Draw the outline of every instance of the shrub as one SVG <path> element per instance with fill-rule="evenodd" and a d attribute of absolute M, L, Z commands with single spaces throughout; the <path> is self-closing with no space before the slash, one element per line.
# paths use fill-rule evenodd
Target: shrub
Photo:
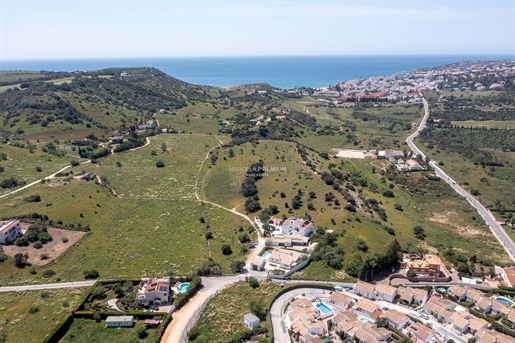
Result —
<path fill-rule="evenodd" d="M 57 273 L 53 270 L 49 269 L 43 272 L 43 276 L 46 278 L 48 278 L 53 276 Z"/>
<path fill-rule="evenodd" d="M 253 288 L 257 288 L 259 287 L 259 283 L 257 279 L 255 277 L 251 276 L 248 279 L 248 281 L 249 285 Z"/>
<path fill-rule="evenodd" d="M 95 279 L 99 277 L 100 276 L 98 271 L 95 269 L 91 269 L 93 270 L 87 270 L 83 272 L 85 279 Z"/>
<path fill-rule="evenodd" d="M 228 255 L 232 254 L 232 250 L 230 246 L 231 245 L 225 244 L 222 247 L 222 252 L 224 255 Z"/>
<path fill-rule="evenodd" d="M 241 234 L 240 234 L 238 238 L 241 243 L 245 243 L 250 242 L 250 240 L 249 236 L 245 233 Z"/>
<path fill-rule="evenodd" d="M 29 313 L 32 314 L 39 312 L 39 308 L 35 306 L 32 306 L 31 308 L 30 306 Z"/>
<path fill-rule="evenodd" d="M 160 161 L 159 160 L 156 164 L 157 169 L 158 168 L 162 168 L 166 166 L 165 165 L 164 162 Z"/>
<path fill-rule="evenodd" d="M 67 243 L 68 242 L 68 238 L 66 237 L 62 237 L 62 241 L 63 243 Z"/>
<path fill-rule="evenodd" d="M 72 167 L 79 166 L 80 164 L 79 162 L 75 160 L 71 160 L 70 163 Z"/>
<path fill-rule="evenodd" d="M 368 251 L 369 248 L 365 241 L 363 239 L 357 238 L 356 241 L 356 245 L 358 250 L 365 252 Z"/>
<path fill-rule="evenodd" d="M 33 245 L 33 246 L 35 249 L 39 249 L 43 247 L 43 245 L 40 241 L 36 241 Z"/>
<path fill-rule="evenodd" d="M 232 261 L 230 265 L 230 268 L 233 273 L 238 274 L 242 271 L 245 266 L 245 261 Z"/>
<path fill-rule="evenodd" d="M 205 234 L 205 238 L 208 240 L 213 238 L 213 235 L 211 231 L 207 231 Z"/>
<path fill-rule="evenodd" d="M 43 260 L 47 260 L 49 257 L 49 255 L 45 253 L 44 253 L 40 255 L 40 259 Z"/>
<path fill-rule="evenodd" d="M 425 233 L 424 229 L 420 226 L 415 226 L 413 229 L 413 231 L 417 239 L 424 240 L 426 236 Z"/>

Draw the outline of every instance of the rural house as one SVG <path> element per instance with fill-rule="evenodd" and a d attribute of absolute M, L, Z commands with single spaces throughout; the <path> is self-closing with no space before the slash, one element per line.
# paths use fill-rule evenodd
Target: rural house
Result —
<path fill-rule="evenodd" d="M 7 243 L 15 241 L 17 238 L 22 236 L 21 229 L 21 225 L 19 220 L 10 220 L 8 221 L 0 221 L 0 244 L 7 244 Z"/>

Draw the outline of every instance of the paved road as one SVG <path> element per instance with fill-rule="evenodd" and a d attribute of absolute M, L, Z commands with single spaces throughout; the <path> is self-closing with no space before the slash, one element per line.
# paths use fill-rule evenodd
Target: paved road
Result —
<path fill-rule="evenodd" d="M 461 187 L 447 174 L 438 166 L 434 160 L 430 160 L 429 164 L 434 170 L 436 174 L 442 178 L 446 182 L 458 193 L 462 196 L 466 198 L 469 203 L 473 206 L 485 221 L 494 235 L 498 240 L 507 253 L 510 258 L 515 262 L 515 244 L 502 227 L 497 222 L 497 221 L 490 211 L 489 211 L 477 200 L 470 194 Z M 419 93 L 423 101 L 425 113 L 416 131 L 407 138 L 406 142 L 413 151 L 424 159 L 426 159 L 425 154 L 413 143 L 413 139 L 418 136 L 421 131 L 425 128 L 429 113 L 428 103 L 427 102 L 421 93 Z"/>
<path fill-rule="evenodd" d="M 85 281 L 80 281 L 60 283 L 45 284 L 31 285 L 9 286 L 5 287 L 0 287 L 0 292 L 22 291 L 27 290 L 32 290 L 55 289 L 63 288 L 84 287 L 91 286 L 96 282 L 93 280 L 89 280 Z"/>

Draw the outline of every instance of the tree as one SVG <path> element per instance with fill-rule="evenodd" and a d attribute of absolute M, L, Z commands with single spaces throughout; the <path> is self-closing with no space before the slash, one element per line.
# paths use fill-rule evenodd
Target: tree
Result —
<path fill-rule="evenodd" d="M 79 166 L 80 164 L 79 162 L 75 160 L 71 160 L 70 163 L 72 167 Z"/>
<path fill-rule="evenodd" d="M 211 231 L 207 231 L 205 234 L 205 238 L 208 240 L 213 238 L 213 235 Z"/>
<path fill-rule="evenodd" d="M 222 252 L 224 255 L 228 255 L 232 254 L 232 250 L 230 246 L 231 245 L 225 244 L 222 247 Z"/>
<path fill-rule="evenodd" d="M 156 161 L 156 166 L 157 168 L 161 168 L 165 167 L 165 166 L 164 162 L 160 161 L 158 161 L 157 163 Z"/>
<path fill-rule="evenodd" d="M 292 200 L 292 208 L 295 209 L 299 209 L 301 208 L 303 204 L 302 199 L 299 195 L 296 195 Z"/>
<path fill-rule="evenodd" d="M 357 249 L 362 251 L 364 252 L 368 251 L 369 248 L 365 241 L 363 239 L 357 238 L 356 241 Z"/>
<path fill-rule="evenodd" d="M 137 334 L 139 339 L 145 339 L 148 335 L 148 333 L 145 327 L 143 326 L 142 326 L 137 329 Z"/>
<path fill-rule="evenodd" d="M 310 191 L 312 192 L 309 192 L 309 197 L 312 199 L 316 198 L 316 193 L 314 191 Z"/>
<path fill-rule="evenodd" d="M 415 226 L 413 229 L 413 231 L 417 239 L 424 240 L 426 236 L 425 233 L 424 229 L 420 226 Z"/>
<path fill-rule="evenodd" d="M 250 240 L 249 236 L 245 233 L 241 234 L 240 234 L 238 238 L 241 243 L 245 243 L 250 242 Z"/>
<path fill-rule="evenodd" d="M 387 328 L 389 324 L 388 320 L 386 318 L 382 317 L 378 317 L 376 320 L 376 326 L 379 328 Z"/>
<path fill-rule="evenodd" d="M 28 258 L 28 254 L 27 253 L 23 254 L 22 253 L 18 253 L 14 255 L 14 263 L 17 268 L 24 268 L 27 263 Z"/>
<path fill-rule="evenodd" d="M 234 150 L 231 148 L 229 148 L 228 153 L 230 158 L 234 157 L 235 155 Z"/>
<path fill-rule="evenodd" d="M 405 275 L 409 278 L 413 278 L 417 276 L 417 274 L 412 270 L 408 270 L 407 274 Z"/>
<path fill-rule="evenodd" d="M 166 152 L 167 150 L 167 146 L 165 142 L 164 141 L 161 145 L 161 149 L 162 153 Z"/>
<path fill-rule="evenodd" d="M 100 276 L 98 271 L 95 269 L 91 269 L 93 270 L 87 270 L 83 272 L 85 279 L 95 279 L 99 277 Z"/>
<path fill-rule="evenodd" d="M 259 283 L 257 279 L 255 277 L 251 276 L 249 278 L 248 276 L 248 281 L 249 285 L 253 288 L 257 288 L 259 287 Z"/>
<path fill-rule="evenodd" d="M 264 320 L 266 317 L 267 312 L 266 307 L 263 301 L 264 300 L 251 300 L 250 305 L 250 312 L 252 313 L 262 320 Z"/>
<path fill-rule="evenodd" d="M 241 273 L 241 272 L 245 266 L 245 261 L 232 261 L 230 265 L 230 268 L 233 273 L 237 274 Z"/>
<path fill-rule="evenodd" d="M 247 198 L 247 200 L 245 202 L 245 210 L 248 212 L 253 213 L 259 211 L 261 208 L 259 201 L 258 201 L 253 198 Z"/>

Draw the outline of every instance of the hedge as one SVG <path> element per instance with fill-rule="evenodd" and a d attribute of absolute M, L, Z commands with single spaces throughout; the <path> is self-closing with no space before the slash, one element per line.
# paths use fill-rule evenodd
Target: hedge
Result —
<path fill-rule="evenodd" d="M 275 301 L 282 295 L 286 293 L 295 289 L 302 288 L 315 288 L 320 289 L 333 290 L 334 286 L 330 284 L 314 284 L 305 283 L 301 284 L 297 284 L 286 287 L 281 290 L 274 296 L 269 305 L 268 312 L 268 319 L 271 324 L 272 320 L 270 312 L 272 306 Z M 272 327 L 272 331 L 270 336 L 270 340 L 273 341 L 273 325 Z"/>
<path fill-rule="evenodd" d="M 79 311 L 84 309 L 84 305 L 89 299 L 91 295 L 96 288 L 99 284 L 99 281 L 96 281 L 91 287 L 86 294 L 85 294 L 79 299 L 76 309 L 73 311 Z"/>
<path fill-rule="evenodd" d="M 188 302 L 190 298 L 194 296 L 202 287 L 202 282 L 200 277 L 198 276 L 194 276 L 190 282 L 188 287 L 185 293 L 181 293 L 176 296 L 173 302 L 174 303 L 176 312 L 178 310 Z"/>
<path fill-rule="evenodd" d="M 167 326 L 168 326 L 172 319 L 172 315 L 170 314 L 166 314 L 162 320 L 157 330 L 156 335 L 154 341 L 154 343 L 160 343 L 162 337 L 164 333 Z"/>
<path fill-rule="evenodd" d="M 62 320 L 57 323 L 59 324 L 57 324 L 49 335 L 47 335 L 43 341 L 43 343 L 58 343 L 65 335 L 67 333 L 73 322 L 73 317 L 71 313 L 69 313 L 65 315 L 65 316 Z"/>
<path fill-rule="evenodd" d="M 510 336 L 515 337 L 515 331 L 512 330 L 495 321 L 494 319 L 490 317 L 485 315 L 474 309 L 469 309 L 469 312 L 474 315 L 478 317 L 482 318 L 489 322 L 496 331 L 506 334 Z"/>
<path fill-rule="evenodd" d="M 126 312 L 120 313 L 121 312 L 98 311 L 76 311 L 73 315 L 74 318 L 93 318 L 94 315 L 100 315 L 102 319 L 104 319 L 109 316 L 118 315 L 128 315 L 133 316 L 137 319 L 145 319 L 152 318 L 158 316 L 164 316 L 168 314 L 165 312 L 155 312 L 133 311 Z"/>

